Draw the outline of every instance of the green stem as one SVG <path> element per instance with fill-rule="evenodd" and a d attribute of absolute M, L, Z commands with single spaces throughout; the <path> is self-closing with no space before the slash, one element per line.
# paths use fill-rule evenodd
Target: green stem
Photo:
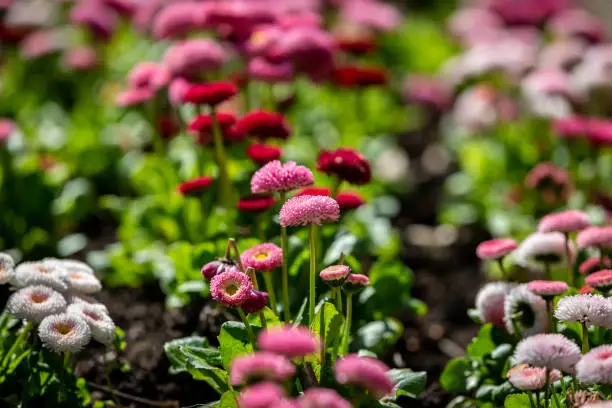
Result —
<path fill-rule="evenodd" d="M 214 108 L 211 108 L 211 118 L 213 126 L 213 132 L 215 153 L 219 170 L 219 183 L 221 203 L 227 208 L 231 208 L 232 194 L 232 186 L 227 167 L 227 160 L 223 141 L 223 137 L 220 126 L 217 119 L 217 114 Z"/>
<path fill-rule="evenodd" d="M 498 264 L 501 272 L 502 278 L 507 281 L 509 281 L 509 277 L 505 268 L 503 264 L 503 258 L 499 258 L 497 261 Z"/>
<path fill-rule="evenodd" d="M 551 385 L 550 386 L 554 401 L 555 401 L 555 405 L 559 408 L 563 408 L 563 407 L 560 402 L 558 398 L 558 396 L 554 389 L 554 388 L 551 383 Z"/>
<path fill-rule="evenodd" d="M 282 259 L 282 282 L 283 300 L 284 318 L 285 322 L 290 322 L 291 316 L 289 298 L 288 271 L 288 248 L 288 233 L 286 227 L 281 226 L 281 237 Z M 286 199 L 286 192 L 280 192 L 281 206 L 285 203 Z"/>
<path fill-rule="evenodd" d="M 551 271 L 551 267 L 549 262 L 545 262 L 545 266 L 546 278 L 548 280 L 552 280 Z"/>
<path fill-rule="evenodd" d="M 114 403 L 119 407 L 120 405 L 119 401 L 115 393 L 115 391 L 112 383 L 110 378 L 109 371 L 110 371 L 109 362 L 106 357 L 106 352 L 103 353 L 104 374 L 107 385 L 110 391 L 111 397 Z"/>
<path fill-rule="evenodd" d="M 331 290 L 334 292 L 334 296 L 336 300 L 336 307 L 338 312 L 342 314 L 343 311 L 341 293 L 340 287 L 335 287 Z"/>
<path fill-rule="evenodd" d="M 315 283 L 316 275 L 316 257 L 315 234 L 315 226 L 311 224 L 307 227 L 309 228 L 310 252 L 310 268 L 309 291 L 309 326 L 313 323 L 314 319 L 314 313 L 316 298 L 316 287 Z"/>
<path fill-rule="evenodd" d="M 263 219 L 262 214 L 258 214 L 255 218 L 255 223 L 257 236 L 260 241 L 265 242 L 266 240 L 265 231 L 263 223 Z"/>
<path fill-rule="evenodd" d="M 589 350 L 588 330 L 587 326 L 584 322 L 582 325 L 582 353 L 584 354 L 588 352 Z"/>
<path fill-rule="evenodd" d="M 568 233 L 565 233 L 565 250 L 567 259 L 568 269 L 568 283 L 570 287 L 574 287 L 575 283 L 575 279 L 574 266 L 571 258 L 572 258 L 571 254 L 570 245 L 570 238 Z"/>
<path fill-rule="evenodd" d="M 2 368 L 5 369 L 10 359 L 11 355 L 13 355 L 17 349 L 20 344 L 24 341 L 28 334 L 32 326 L 32 323 L 27 323 L 23 328 L 21 332 L 5 356 L 2 362 Z"/>
<path fill-rule="evenodd" d="M 272 310 L 276 313 L 276 301 L 274 285 L 271 273 L 269 272 L 263 272 L 264 281 L 267 289 L 270 301 L 270 306 Z"/>
<path fill-rule="evenodd" d="M 325 303 L 323 303 L 320 308 L 320 322 L 321 344 L 321 349 L 320 353 L 321 363 L 321 367 L 324 368 L 326 361 L 326 337 L 325 314 Z"/>
<path fill-rule="evenodd" d="M 240 317 L 246 328 L 249 338 L 249 340 L 254 348 L 256 347 L 256 343 L 254 333 L 243 310 L 241 308 L 237 308 L 238 313 Z"/>
<path fill-rule="evenodd" d="M 341 185 L 343 180 L 342 180 L 335 176 L 334 183 L 331 190 L 330 195 L 332 198 L 336 199 L 337 196 Z"/>
<path fill-rule="evenodd" d="M 534 396 L 533 398 L 533 393 L 528 393 L 529 397 L 530 403 L 531 408 L 536 408 L 537 406 L 535 405 Z"/>
<path fill-rule="evenodd" d="M 343 347 L 344 356 L 348 354 L 349 346 L 349 340 L 351 327 L 352 313 L 352 293 L 348 292 L 346 299 L 347 309 L 345 325 L 344 329 L 343 342 L 344 346 Z"/>
<path fill-rule="evenodd" d="M 554 316 L 553 306 L 553 302 L 552 298 L 546 300 L 547 310 L 548 315 L 549 319 L 549 332 L 551 333 L 555 333 L 556 331 Z"/>

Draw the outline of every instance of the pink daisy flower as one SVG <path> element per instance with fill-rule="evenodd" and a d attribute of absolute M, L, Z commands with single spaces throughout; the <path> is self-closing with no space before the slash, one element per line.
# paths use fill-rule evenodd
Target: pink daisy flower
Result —
<path fill-rule="evenodd" d="M 569 288 L 565 282 L 559 281 L 533 280 L 527 284 L 527 288 L 532 292 L 545 298 L 557 296 L 566 292 Z"/>
<path fill-rule="evenodd" d="M 304 392 L 304 393 L 298 400 L 300 408 L 352 408 L 351 404 L 340 396 L 335 390 L 324 388 L 310 388 Z"/>
<path fill-rule="evenodd" d="M 531 391 L 543 389 L 547 385 L 546 376 L 547 369 L 539 367 L 530 367 L 526 364 L 521 364 L 510 369 L 507 374 L 508 379 L 511 384 L 522 391 Z M 561 374 L 559 370 L 552 370 L 549 374 L 549 382 L 553 383 L 561 379 Z"/>
<path fill-rule="evenodd" d="M 351 268 L 345 265 L 331 265 L 322 270 L 319 275 L 321 279 L 331 286 L 335 287 L 340 286 L 349 275 L 351 271 Z"/>
<path fill-rule="evenodd" d="M 259 335 L 258 342 L 259 347 L 264 350 L 291 358 L 298 357 L 303 357 L 317 352 L 320 347 L 319 339 L 307 328 L 303 326 L 299 326 L 294 328 L 290 326 L 268 328 Z"/>
<path fill-rule="evenodd" d="M 603 227 L 592 226 L 585 229 L 580 232 L 577 237 L 577 244 L 580 249 L 584 249 L 590 247 L 602 249 L 612 249 L 612 227 L 609 226 Z"/>
<path fill-rule="evenodd" d="M 286 357 L 267 352 L 257 352 L 250 355 L 241 356 L 234 359 L 231 364 L 230 374 L 230 380 L 231 384 L 236 385 L 244 384 L 251 380 L 258 380 L 282 382 L 294 376 L 296 371 L 295 366 Z"/>
<path fill-rule="evenodd" d="M 538 334 L 526 338 L 520 341 L 515 349 L 514 358 L 518 363 L 525 363 L 534 366 L 547 368 L 550 370 L 556 369 L 570 374 L 574 374 L 576 363 L 581 359 L 581 353 L 579 347 L 569 339 L 560 334 Z"/>
<path fill-rule="evenodd" d="M 515 240 L 507 238 L 500 239 L 496 239 L 485 241 L 479 244 L 476 249 L 476 253 L 479 258 L 483 260 L 496 260 L 502 258 L 507 255 L 513 251 L 517 248 L 517 244 Z"/>
<path fill-rule="evenodd" d="M 250 267 L 258 271 L 271 272 L 273 269 L 278 268 L 282 265 L 282 249 L 273 243 L 264 243 L 255 246 L 243 252 L 241 256 L 242 263 L 246 267 Z"/>
<path fill-rule="evenodd" d="M 587 276 L 585 282 L 590 286 L 596 288 L 600 288 L 604 290 L 612 286 L 612 270 L 602 270 L 597 272 L 591 274 L 591 275 Z"/>
<path fill-rule="evenodd" d="M 149 89 L 145 88 L 129 88 L 117 94 L 115 101 L 116 106 L 123 108 L 130 107 L 143 104 L 153 99 L 155 95 L 154 92 Z"/>
<path fill-rule="evenodd" d="M 239 408 L 264 408 L 277 407 L 280 402 L 284 399 L 283 389 L 279 385 L 269 382 L 264 382 L 246 388 L 240 395 L 237 400 Z"/>
<path fill-rule="evenodd" d="M 347 293 L 352 293 L 360 290 L 365 287 L 370 285 L 370 281 L 368 277 L 362 274 L 350 274 L 346 279 L 343 285 L 343 290 Z"/>
<path fill-rule="evenodd" d="M 589 216 L 584 212 L 576 210 L 569 210 L 557 213 L 549 214 L 541 218 L 538 228 L 538 232 L 554 232 L 556 231 L 564 233 L 576 232 L 584 229 L 590 226 Z"/>
<path fill-rule="evenodd" d="M 612 384 L 612 345 L 603 345 L 593 349 L 582 357 L 576 365 L 576 376 L 580 383 L 585 385 L 602 384 Z"/>
<path fill-rule="evenodd" d="M 393 392 L 394 384 L 387 374 L 389 368 L 382 362 L 373 358 L 361 357 L 355 354 L 351 354 L 338 360 L 334 367 L 334 371 L 336 379 L 340 384 L 348 384 L 357 386 L 368 390 L 374 397 L 378 399 Z"/>
<path fill-rule="evenodd" d="M 258 312 L 265 308 L 268 303 L 269 294 L 267 292 L 263 292 L 255 290 L 252 290 L 248 298 L 241 306 L 241 307 L 244 312 L 249 314 Z"/>
<path fill-rule="evenodd" d="M 247 275 L 237 270 L 229 270 L 212 278 L 210 285 L 211 296 L 217 301 L 228 307 L 239 307 L 248 300 L 253 288 L 252 283 Z"/>
<path fill-rule="evenodd" d="M 584 261 L 579 267 L 579 271 L 581 275 L 588 275 L 594 272 L 601 270 L 603 265 L 603 268 L 608 268 L 612 267 L 612 261 L 605 255 L 602 260 L 600 257 L 592 257 Z"/>
<path fill-rule="evenodd" d="M 578 291 L 579 294 L 590 294 L 594 292 L 596 290 L 592 287 L 587 285 L 583 285 Z"/>
<path fill-rule="evenodd" d="M 506 295 L 510 292 L 514 285 L 504 282 L 495 282 L 493 283 L 489 283 L 481 288 L 476 297 L 476 309 L 478 310 L 482 323 L 492 323 L 499 327 L 504 327 L 504 315 L 505 317 L 504 304 Z"/>
<path fill-rule="evenodd" d="M 305 225 L 322 225 L 323 221 L 337 221 L 340 216 L 340 209 L 337 201 L 330 197 L 322 196 L 300 196 L 289 199 L 282 207 L 280 211 L 280 223 L 283 227 Z"/>
<path fill-rule="evenodd" d="M 207 281 L 211 281 L 213 277 L 219 274 L 232 270 L 240 272 L 234 263 L 224 259 L 212 261 L 204 265 L 201 270 L 202 275 Z"/>
<path fill-rule="evenodd" d="M 612 401 L 599 401 L 595 402 L 592 402 L 582 406 L 581 408 L 612 408 Z M 598 399 L 599 398 L 598 394 L 596 394 Z"/>
<path fill-rule="evenodd" d="M 557 304 L 555 310 L 555 316 L 559 321 L 576 322 L 589 326 L 607 326 L 610 319 L 609 317 L 612 313 L 612 305 L 604 296 L 589 294 L 578 294 L 580 295 L 569 296 L 561 298 Z"/>
<path fill-rule="evenodd" d="M 312 173 L 309 169 L 294 162 L 288 162 L 284 164 L 277 160 L 274 160 L 261 167 L 253 176 L 251 180 L 251 189 L 253 194 L 261 193 L 286 192 L 297 189 L 310 186 L 314 184 L 314 178 Z"/>

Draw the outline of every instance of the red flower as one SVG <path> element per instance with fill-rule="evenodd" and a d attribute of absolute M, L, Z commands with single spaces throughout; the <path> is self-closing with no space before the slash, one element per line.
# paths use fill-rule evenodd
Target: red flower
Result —
<path fill-rule="evenodd" d="M 237 122 L 237 127 L 240 132 L 259 139 L 275 138 L 285 140 L 290 136 L 291 130 L 285 119 L 281 114 L 275 112 L 271 112 L 260 110 L 247 113 Z"/>
<path fill-rule="evenodd" d="M 340 209 L 344 211 L 358 208 L 366 203 L 365 199 L 358 193 L 349 191 L 338 192 L 336 199 L 339 205 Z M 294 195 L 297 196 L 301 196 L 305 195 L 316 196 L 330 196 L 331 192 L 329 188 L 323 187 L 310 187 L 308 188 L 304 188 Z"/>
<path fill-rule="evenodd" d="M 242 212 L 253 212 L 257 213 L 266 211 L 274 206 L 276 202 L 275 198 L 271 195 L 267 194 L 261 194 L 259 195 L 251 195 L 243 197 L 239 201 L 237 205 L 238 210 Z"/>
<path fill-rule="evenodd" d="M 345 67 L 335 68 L 333 77 L 336 84 L 342 87 L 363 87 L 381 85 L 386 85 L 388 81 L 386 72 L 382 68 L 371 67 L 345 66 Z"/>
<path fill-rule="evenodd" d="M 253 143 L 247 147 L 246 153 L 249 158 L 259 165 L 263 165 L 271 161 L 279 159 L 283 152 L 281 148 L 276 146 L 263 144 L 264 143 Z"/>
<path fill-rule="evenodd" d="M 213 124 L 211 115 L 199 115 L 189 124 L 188 129 L 197 134 L 198 143 L 202 144 L 211 143 L 213 136 Z M 240 142 L 244 140 L 244 135 L 236 130 L 234 126 L 236 119 L 234 115 L 229 113 L 217 113 L 216 115 L 218 123 L 225 141 L 230 142 Z"/>
<path fill-rule="evenodd" d="M 161 115 L 157 120 L 157 129 L 160 133 L 163 139 L 170 139 L 174 136 L 180 131 L 180 127 L 175 118 L 170 115 Z"/>
<path fill-rule="evenodd" d="M 208 176 L 199 177 L 186 181 L 182 183 L 177 187 L 177 191 L 183 195 L 187 195 L 204 192 L 209 188 L 213 181 L 213 178 Z"/>
<path fill-rule="evenodd" d="M 363 55 L 368 54 L 372 52 L 376 49 L 376 44 L 370 39 L 359 39 L 339 38 L 336 40 L 338 49 L 350 54 L 357 55 Z"/>
<path fill-rule="evenodd" d="M 340 179 L 348 182 L 352 184 L 361 185 L 369 183 L 371 179 L 371 170 L 369 162 L 359 153 L 353 149 L 341 148 L 334 151 L 322 151 L 319 156 L 317 164 L 317 170 L 329 175 L 334 175 Z"/>
<path fill-rule="evenodd" d="M 201 105 L 206 105 L 215 106 L 233 97 L 238 91 L 237 87 L 231 82 L 220 81 L 214 82 L 193 85 L 187 90 L 182 100 L 185 102 Z"/>

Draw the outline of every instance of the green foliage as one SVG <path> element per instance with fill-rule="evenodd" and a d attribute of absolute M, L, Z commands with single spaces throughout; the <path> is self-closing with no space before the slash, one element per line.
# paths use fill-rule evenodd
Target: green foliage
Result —
<path fill-rule="evenodd" d="M 247 354 L 253 351 L 253 346 L 250 342 L 247 330 L 243 323 L 229 321 L 222 325 L 220 333 L 218 337 L 220 346 L 219 348 L 224 368 L 229 369 L 232 360 L 239 355 Z"/>
<path fill-rule="evenodd" d="M 402 323 L 396 319 L 390 318 L 371 322 L 363 326 L 358 330 L 351 346 L 352 349 L 364 349 L 369 350 L 378 355 L 383 355 L 393 347 L 402 334 L 404 329 Z"/>

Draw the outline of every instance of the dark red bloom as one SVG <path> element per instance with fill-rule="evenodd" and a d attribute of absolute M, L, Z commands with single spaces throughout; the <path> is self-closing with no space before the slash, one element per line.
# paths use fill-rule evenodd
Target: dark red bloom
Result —
<path fill-rule="evenodd" d="M 220 259 L 210 262 L 204 265 L 201 269 L 201 273 L 207 281 L 211 281 L 216 275 L 227 272 L 233 270 L 239 271 L 235 263 L 224 258 L 220 258 Z"/>
<path fill-rule="evenodd" d="M 353 149 L 341 148 L 334 151 L 321 151 L 317 163 L 317 170 L 329 175 L 334 175 L 340 179 L 348 182 L 352 184 L 361 185 L 369 183 L 371 179 L 371 170 L 369 162 L 359 153 Z"/>
<path fill-rule="evenodd" d="M 336 84 L 342 87 L 362 87 L 382 85 L 386 85 L 388 81 L 387 74 L 383 69 L 375 67 L 346 66 L 346 67 L 335 68 L 333 77 Z"/>
<path fill-rule="evenodd" d="M 263 212 L 271 208 L 275 205 L 276 201 L 272 195 L 266 194 L 259 194 L 261 195 L 253 194 L 255 195 L 250 195 L 240 198 L 240 199 L 237 205 L 238 210 L 242 212 Z"/>
<path fill-rule="evenodd" d="M 180 127 L 176 119 L 170 115 L 161 115 L 157 121 L 157 128 L 161 135 L 163 139 L 170 139 L 174 136 L 180 131 Z"/>
<path fill-rule="evenodd" d="M 186 92 L 183 98 L 184 102 L 200 105 L 206 105 L 215 106 L 233 97 L 238 91 L 237 87 L 233 83 L 224 81 L 220 81 L 216 82 L 212 82 L 201 84 L 197 84 L 190 87 Z"/>
<path fill-rule="evenodd" d="M 213 138 L 213 123 L 211 115 L 199 115 L 189 124 L 188 129 L 192 132 L 197 134 L 197 139 L 199 144 L 206 144 L 211 142 Z M 224 141 L 229 142 L 240 142 L 244 140 L 244 135 L 236 130 L 235 125 L 236 119 L 233 114 L 219 112 L 216 115 L 219 126 L 223 136 Z"/>
<path fill-rule="evenodd" d="M 250 295 L 248 299 L 241 306 L 241 307 L 245 313 L 255 313 L 260 311 L 267 305 L 269 296 L 268 293 L 252 290 Z"/>
<path fill-rule="evenodd" d="M 342 38 L 338 38 L 336 41 L 338 49 L 350 54 L 357 55 L 357 56 L 362 55 L 368 54 L 376 50 L 376 45 L 374 41 L 370 39 L 358 39 Z"/>
<path fill-rule="evenodd" d="M 206 191 L 211 185 L 213 181 L 213 178 L 208 176 L 203 176 L 186 181 L 182 183 L 177 187 L 177 191 L 183 195 L 187 195 L 199 193 Z"/>
<path fill-rule="evenodd" d="M 612 122 L 611 120 L 596 118 L 589 118 L 586 123 L 586 137 L 589 142 L 595 147 L 604 146 L 608 146 L 612 145 Z"/>
<path fill-rule="evenodd" d="M 248 113 L 241 118 L 237 123 L 238 130 L 242 133 L 262 140 L 270 138 L 275 138 L 285 140 L 290 136 L 291 130 L 289 125 L 283 116 L 279 113 L 260 110 L 256 110 Z"/>
<path fill-rule="evenodd" d="M 301 196 L 305 195 L 318 196 L 330 196 L 331 192 L 330 188 L 324 187 L 307 187 L 297 192 L 294 196 Z"/>
<path fill-rule="evenodd" d="M 253 143 L 247 147 L 246 153 L 249 158 L 259 165 L 263 165 L 271 161 L 279 159 L 283 152 L 281 148 L 277 146 L 272 145 L 268 145 L 261 143 Z"/>
<path fill-rule="evenodd" d="M 336 197 L 336 201 L 337 201 L 341 210 L 350 210 L 358 208 L 366 203 L 365 199 L 358 193 L 349 191 L 344 191 L 338 193 Z M 315 196 L 330 196 L 331 192 L 330 188 L 322 187 L 311 187 L 307 188 L 304 188 L 294 195 L 297 196 L 308 195 Z"/>

